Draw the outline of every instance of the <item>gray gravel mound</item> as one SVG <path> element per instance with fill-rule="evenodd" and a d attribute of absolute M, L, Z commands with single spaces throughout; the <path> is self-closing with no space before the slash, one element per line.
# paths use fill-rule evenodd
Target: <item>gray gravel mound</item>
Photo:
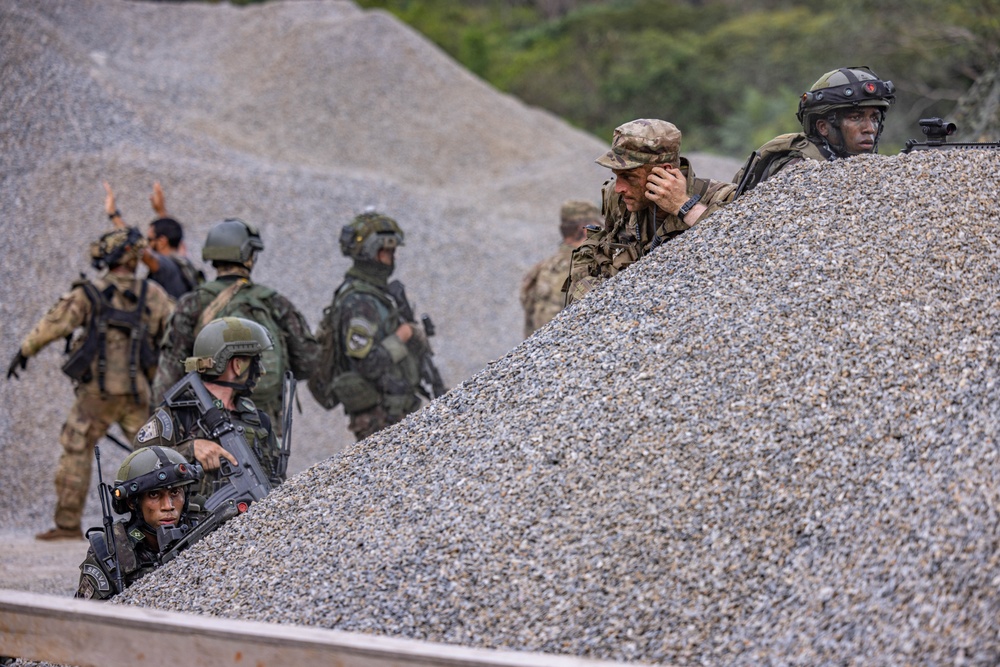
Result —
<path fill-rule="evenodd" d="M 491 88 L 390 15 L 331 0 L 278 2 L 239 8 L 227 4 L 57 0 L 35 3 L 0 0 L 0 211 L 6 243 L 0 268 L 0 350 L 6 363 L 25 334 L 82 271 L 90 272 L 86 245 L 107 229 L 102 181 L 112 182 L 126 220 L 143 228 L 153 216 L 147 198 L 154 180 L 164 184 L 169 211 L 186 225 L 188 252 L 196 259 L 210 224 L 234 215 L 260 226 L 266 247 L 253 277 L 289 296 L 314 327 L 348 265 L 336 245 L 340 227 L 367 206 L 376 206 L 399 220 L 407 235 L 398 273 L 419 313 L 431 313 L 437 325 L 436 359 L 448 385 L 456 385 L 519 343 L 523 317 L 516 295 L 522 273 L 557 247 L 559 206 L 565 199 L 599 200 L 599 186 L 609 173 L 592 162 L 607 146 L 601 141 Z M 30 362 L 23 380 L 0 382 L 0 455 L 9 467 L 0 504 L 0 524 L 8 531 L 37 531 L 50 527 L 59 430 L 72 399 L 71 387 L 60 372 L 61 346 L 55 343 Z M 351 441 L 341 409 L 324 413 L 303 390 L 290 467 L 293 474 L 345 448 Z M 112 476 L 126 453 L 104 442 L 104 473 Z M 713 159 L 704 171 L 727 179 L 739 165 Z M 87 525 L 100 524 L 95 485 L 88 499 Z"/>
<path fill-rule="evenodd" d="M 590 294 L 519 346 L 407 421 L 307 470 L 179 558 L 126 591 L 123 602 L 207 614 L 466 644 L 671 664 L 996 664 L 1000 659 L 1000 462 L 998 458 L 998 274 L 997 154 L 970 151 L 804 163 L 787 170 Z"/>

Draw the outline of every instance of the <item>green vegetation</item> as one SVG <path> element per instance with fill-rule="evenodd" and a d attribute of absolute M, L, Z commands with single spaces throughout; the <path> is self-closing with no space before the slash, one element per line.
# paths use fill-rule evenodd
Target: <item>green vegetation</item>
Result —
<path fill-rule="evenodd" d="M 777 133 L 797 131 L 796 98 L 825 72 L 846 65 L 867 65 L 896 84 L 898 95 L 883 138 L 882 153 L 898 152 L 907 139 L 920 136 L 916 120 L 931 115 L 947 115 L 979 74 L 995 64 L 1000 53 L 1000 0 L 842 0 L 792 2 L 776 0 L 482 0 L 457 3 L 450 0 L 357 0 L 362 7 L 386 9 L 427 36 L 471 71 L 502 90 L 554 113 L 600 137 L 608 138 L 616 125 L 638 117 L 662 117 L 675 123 L 684 131 L 686 148 L 741 157 Z"/>

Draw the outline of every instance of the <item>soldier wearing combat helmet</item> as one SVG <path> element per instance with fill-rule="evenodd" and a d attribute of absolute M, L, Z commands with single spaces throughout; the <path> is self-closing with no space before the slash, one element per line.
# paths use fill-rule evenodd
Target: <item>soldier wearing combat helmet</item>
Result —
<path fill-rule="evenodd" d="M 602 281 L 615 275 L 643 257 L 661 244 L 675 237 L 712 213 L 732 196 L 733 186 L 712 180 L 697 178 L 689 161 L 680 155 L 681 131 L 671 123 L 656 119 L 638 119 L 620 126 L 614 132 L 611 149 L 595 161 L 612 170 L 616 178 L 605 183 L 602 193 L 604 224 L 588 229 L 586 241 L 574 251 L 567 296 L 567 304 L 580 298 Z"/>
<path fill-rule="evenodd" d="M 217 272 L 217 278 L 194 289 L 179 300 L 163 346 L 161 364 L 154 382 L 154 399 L 157 404 L 168 389 L 184 376 L 184 360 L 191 355 L 196 337 L 207 323 L 219 317 L 236 316 L 254 320 L 268 330 L 274 346 L 263 353 L 263 361 L 268 373 L 257 386 L 253 398 L 258 407 L 268 414 L 279 432 L 282 409 L 282 381 L 285 371 L 290 369 L 297 379 L 308 378 L 317 361 L 318 345 L 304 317 L 291 301 L 273 289 L 251 281 L 250 276 L 258 255 L 265 247 L 257 228 L 235 217 L 215 224 L 210 230 L 201 254 L 205 261 L 210 261 Z"/>
<path fill-rule="evenodd" d="M 567 201 L 562 205 L 560 213 L 560 231 L 562 240 L 556 253 L 534 265 L 523 278 L 520 293 L 520 299 L 525 315 L 524 336 L 528 337 L 539 328 L 553 319 L 564 306 L 565 298 L 562 289 L 569 276 L 572 253 L 586 238 L 586 227 L 604 222 L 599 209 L 587 201 Z"/>
<path fill-rule="evenodd" d="M 80 568 L 81 574 L 76 597 L 103 600 L 121 592 L 118 588 L 118 574 L 114 565 L 109 566 L 109 561 L 116 562 L 121 575 L 121 583 L 126 587 L 158 567 L 161 547 L 158 535 L 160 527 L 193 528 L 200 519 L 199 505 L 191 503 L 190 489 L 202 476 L 201 467 L 189 464 L 177 451 L 160 447 L 140 448 L 128 456 L 119 468 L 111 495 L 111 505 L 116 513 L 129 516 L 112 523 L 113 546 L 108 544 L 107 535 L 103 528 L 92 528 L 86 532 L 90 547 Z"/>
<path fill-rule="evenodd" d="M 329 385 L 320 386 L 311 381 L 310 389 L 324 407 L 334 405 L 322 391 L 328 388 L 350 417 L 349 428 L 358 440 L 399 421 L 420 407 L 421 358 L 430 352 L 424 328 L 412 319 L 401 282 L 388 280 L 395 269 L 395 250 L 405 242 L 403 232 L 395 220 L 377 212 L 364 212 L 342 228 L 340 239 L 341 252 L 353 261 L 324 316 L 316 337 L 324 341 L 323 369 L 316 372 L 315 378 L 330 376 Z"/>
<path fill-rule="evenodd" d="M 780 135 L 766 143 L 753 153 L 733 179 L 738 185 L 736 197 L 749 190 L 784 168 L 806 159 L 828 161 L 868 153 L 877 153 L 886 113 L 895 98 L 895 90 L 891 81 L 883 81 L 867 66 L 841 68 L 826 73 L 806 92 L 801 95 L 796 116 L 802 126 L 803 132 Z"/>
<path fill-rule="evenodd" d="M 154 282 L 135 278 L 135 272 L 145 241 L 141 233 L 132 227 L 106 233 L 89 247 L 93 268 L 108 270 L 94 280 L 80 279 L 48 312 L 22 341 L 9 366 L 7 376 L 18 378 L 18 369 L 25 369 L 28 360 L 53 341 L 64 339 L 76 333 L 63 369 L 75 384 L 75 400 L 60 435 L 62 450 L 55 478 L 57 501 L 54 519 L 56 527 L 35 537 L 42 540 L 82 539 L 81 519 L 90 483 L 95 443 L 117 422 L 130 439 L 149 416 L 150 382 L 156 369 L 158 344 L 173 310 L 172 301 L 163 289 Z"/>
<path fill-rule="evenodd" d="M 211 321 L 200 331 L 194 343 L 192 356 L 185 360 L 185 371 L 198 373 L 193 381 L 201 382 L 213 397 L 229 423 L 243 434 L 249 447 L 274 486 L 284 481 L 278 446 L 269 416 L 257 407 L 250 397 L 261 376 L 270 372 L 261 362 L 262 354 L 273 346 L 270 336 L 265 328 L 252 320 L 236 317 L 226 317 Z M 167 399 L 139 431 L 135 438 L 136 447 L 156 445 L 175 449 L 190 462 L 199 464 L 206 473 L 198 490 L 199 495 L 210 496 L 219 478 L 220 459 L 225 458 L 231 464 L 237 464 L 236 458 L 213 439 L 206 424 L 202 423 L 200 410 L 182 397 L 172 402 L 172 388 L 166 391 Z"/>

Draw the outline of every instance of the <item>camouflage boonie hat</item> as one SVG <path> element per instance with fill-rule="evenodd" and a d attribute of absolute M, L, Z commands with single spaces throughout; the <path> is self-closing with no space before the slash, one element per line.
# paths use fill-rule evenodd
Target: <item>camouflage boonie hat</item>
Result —
<path fill-rule="evenodd" d="M 576 200 L 565 201 L 561 208 L 560 215 L 560 220 L 563 225 L 584 224 L 601 220 L 601 214 L 599 209 L 589 202 Z"/>
<path fill-rule="evenodd" d="M 614 130 L 611 150 L 594 161 L 600 165 L 611 169 L 622 170 L 633 169 L 646 164 L 659 165 L 676 162 L 680 155 L 681 131 L 670 122 L 656 119 L 638 119 L 622 125 Z"/>
<path fill-rule="evenodd" d="M 90 243 L 90 255 L 94 268 L 101 269 L 105 267 L 113 267 L 124 263 L 131 258 L 140 259 L 147 242 L 145 236 L 134 227 L 119 229 L 103 234 L 97 241 Z"/>

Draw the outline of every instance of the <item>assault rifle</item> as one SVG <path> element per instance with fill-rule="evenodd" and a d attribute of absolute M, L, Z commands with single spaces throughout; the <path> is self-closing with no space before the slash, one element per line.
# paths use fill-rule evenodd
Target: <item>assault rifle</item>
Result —
<path fill-rule="evenodd" d="M 161 563 L 169 562 L 181 551 L 202 538 L 230 518 L 246 511 L 250 504 L 265 497 L 272 488 L 267 476 L 248 444 L 241 427 L 234 426 L 202 382 L 197 372 L 191 371 L 164 395 L 164 403 L 171 408 L 195 407 L 201 415 L 198 422 L 210 439 L 218 441 L 220 445 L 237 459 L 238 464 L 234 467 L 224 458 L 220 459 L 220 474 L 223 479 L 217 482 L 204 507 L 205 512 L 210 515 L 193 528 L 165 526 L 158 529 Z"/>
<path fill-rule="evenodd" d="M 286 370 L 283 377 L 282 396 L 283 413 L 282 418 L 282 439 L 280 447 L 276 475 L 279 480 L 285 478 L 291 447 L 291 436 L 293 417 L 293 404 L 295 400 L 297 381 L 291 370 Z"/>
<path fill-rule="evenodd" d="M 102 512 L 107 554 L 103 559 L 106 571 L 114 573 L 117 592 L 121 593 L 125 588 L 124 579 L 117 553 L 117 544 L 114 533 L 114 522 L 111 511 L 110 491 L 108 486 L 104 484 L 100 460 L 100 447 L 95 444 L 95 456 L 97 464 L 98 478 L 98 489 Z M 104 554 L 95 554 L 100 558 Z"/>
<path fill-rule="evenodd" d="M 957 124 L 948 122 L 936 117 L 919 120 L 919 124 L 927 140 L 923 142 L 913 139 L 907 141 L 902 153 L 909 153 L 913 151 L 936 149 L 1000 149 L 1000 142 L 961 142 L 947 143 L 947 137 L 953 135 L 957 130 Z"/>
<path fill-rule="evenodd" d="M 420 358 L 420 370 L 421 380 L 419 388 L 421 394 L 429 399 L 433 399 L 441 396 L 448 391 L 444 384 L 439 371 L 432 360 L 433 354 L 428 341 L 427 350 Z M 413 310 L 406 296 L 404 285 L 397 280 L 388 284 L 388 290 L 396 302 L 400 315 L 408 322 L 415 323 L 416 321 Z M 436 329 L 429 315 L 424 314 L 421 319 L 424 331 L 428 339 L 436 334 Z"/>

